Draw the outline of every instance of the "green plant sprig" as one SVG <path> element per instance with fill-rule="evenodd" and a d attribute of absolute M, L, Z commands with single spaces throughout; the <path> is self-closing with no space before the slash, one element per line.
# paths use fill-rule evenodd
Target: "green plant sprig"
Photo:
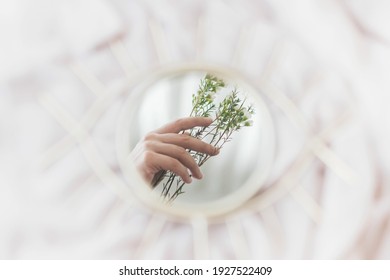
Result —
<path fill-rule="evenodd" d="M 226 86 L 224 81 L 208 73 L 200 82 L 197 93 L 192 95 L 192 110 L 189 116 L 197 116 L 208 117 L 215 115 L 213 122 L 208 127 L 196 128 L 191 129 L 189 133 L 192 136 L 208 143 L 219 149 L 232 139 L 232 135 L 235 131 L 239 131 L 243 127 L 247 127 L 252 125 L 251 117 L 255 112 L 252 106 L 245 106 L 246 99 L 241 100 L 238 90 L 236 88 L 218 104 L 215 104 L 215 98 L 217 93 Z M 181 178 L 171 171 L 163 171 L 160 175 L 159 181 L 165 178 L 169 178 L 163 184 L 161 195 L 166 202 L 171 203 L 180 195 L 184 193 L 183 188 L 185 183 Z M 205 163 L 212 157 L 208 155 L 188 149 L 187 150 L 197 163 L 200 168 Z M 171 190 L 174 184 L 175 188 L 171 195 Z"/>

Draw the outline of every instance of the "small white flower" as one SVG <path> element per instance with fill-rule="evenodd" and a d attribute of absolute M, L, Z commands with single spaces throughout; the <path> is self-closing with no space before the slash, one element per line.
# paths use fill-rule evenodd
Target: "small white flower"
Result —
<path fill-rule="evenodd" d="M 243 110 L 244 116 L 248 119 L 252 118 L 251 117 L 251 114 L 245 107 Z"/>

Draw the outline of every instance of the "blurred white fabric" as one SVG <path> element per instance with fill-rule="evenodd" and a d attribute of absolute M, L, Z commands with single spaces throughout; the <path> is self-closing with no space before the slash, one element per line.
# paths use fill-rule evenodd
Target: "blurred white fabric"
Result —
<path fill-rule="evenodd" d="M 116 122 L 126 94 L 105 96 L 116 83 L 132 73 L 153 71 L 159 64 L 200 60 L 237 69 L 266 92 L 272 92 L 268 97 L 278 136 L 276 160 L 268 184 L 276 182 L 288 174 L 297 159 L 304 158 L 301 152 L 312 144 L 309 140 L 349 111 L 348 120 L 326 138 L 325 147 L 313 145 L 320 156 L 312 159 L 308 168 L 303 170 L 298 187 L 289 191 L 276 202 L 263 209 L 238 211 L 228 224 L 215 224 L 209 227 L 207 258 L 310 259 L 337 258 L 390 259 L 390 163 L 389 98 L 390 46 L 389 21 L 386 11 L 390 11 L 390 2 L 382 0 L 338 1 L 334 0 L 254 1 L 194 1 L 166 0 L 162 1 L 78 0 L 0 1 L 0 62 L 0 259 L 75 259 L 122 258 L 189 259 L 194 257 L 192 224 L 168 221 L 166 217 L 135 203 L 131 205 L 120 199 L 93 169 L 85 151 L 53 116 L 64 108 L 71 118 L 86 123 L 96 117 L 89 130 L 90 139 L 115 174 L 121 178 L 114 147 Z M 239 223 L 248 249 L 236 250 L 231 229 Z M 128 61 L 117 61 L 119 37 L 127 51 Z M 42 169 L 39 161 L 48 153 L 52 161 Z M 357 183 L 347 185 L 351 169 L 358 179 Z M 339 159 L 345 164 L 339 173 L 330 166 L 340 166 Z M 287 105 L 278 107 L 278 93 Z M 87 86 L 80 82 L 80 75 L 90 82 Z M 337 157 L 325 152 L 326 148 L 330 149 Z M 102 113 L 98 118 L 91 108 Z M 265 84 L 261 80 L 262 74 L 267 77 Z M 63 152 L 50 154 L 51 149 Z"/>
<path fill-rule="evenodd" d="M 1 81 L 5 79 L 15 77 L 55 59 L 63 59 L 70 56 L 79 55 L 118 35 L 124 28 L 116 11 L 105 1 L 95 0 L 69 1 L 57 0 L 53 1 L 43 0 L 31 1 L 20 0 L 16 1 L 0 1 L 0 32 L 2 36 L 1 40 L 0 57 L 2 64 L 0 75 Z"/>

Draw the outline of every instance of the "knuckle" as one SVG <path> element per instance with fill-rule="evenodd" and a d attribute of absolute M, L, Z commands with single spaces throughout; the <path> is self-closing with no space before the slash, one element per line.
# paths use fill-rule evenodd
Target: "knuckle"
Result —
<path fill-rule="evenodd" d="M 179 126 L 183 124 L 185 122 L 185 118 L 180 118 L 176 120 L 175 119 L 175 123 L 174 121 L 175 125 L 179 125 Z"/>
<path fill-rule="evenodd" d="M 153 141 L 149 140 L 145 140 L 143 143 L 144 149 L 147 151 L 152 150 L 152 149 L 154 145 L 153 143 L 154 143 Z"/>
<path fill-rule="evenodd" d="M 174 121 L 174 126 L 179 130 L 183 130 L 186 125 L 187 119 L 188 118 L 180 118 Z"/>
<path fill-rule="evenodd" d="M 192 139 L 191 140 L 191 136 L 184 134 L 180 134 L 180 139 L 182 142 L 183 143 L 190 143 Z"/>
<path fill-rule="evenodd" d="M 158 134 L 154 132 L 150 132 L 148 133 L 143 137 L 143 141 L 145 142 L 150 141 L 156 139 L 157 135 Z"/>
<path fill-rule="evenodd" d="M 183 159 L 187 157 L 188 153 L 184 148 L 180 148 L 177 150 L 177 154 L 179 158 Z"/>
<path fill-rule="evenodd" d="M 149 164 L 153 162 L 155 157 L 154 153 L 150 151 L 145 151 L 143 156 L 144 160 L 145 163 L 148 164 Z"/>

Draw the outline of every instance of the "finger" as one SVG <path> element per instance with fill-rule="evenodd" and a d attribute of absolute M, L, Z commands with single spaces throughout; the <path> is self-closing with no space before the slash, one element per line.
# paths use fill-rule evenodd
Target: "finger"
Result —
<path fill-rule="evenodd" d="M 203 127 L 208 126 L 214 121 L 210 118 L 206 117 L 185 117 L 187 118 L 182 118 L 175 121 L 167 124 L 156 130 L 154 131 L 157 133 L 178 133 L 181 131 L 193 128 L 198 126 Z"/>
<path fill-rule="evenodd" d="M 183 165 L 178 160 L 162 154 L 155 153 L 155 161 L 156 167 L 160 170 L 169 170 L 181 177 L 184 182 L 186 183 L 190 183 L 193 181 L 192 180 L 188 172 L 187 168 Z"/>
<path fill-rule="evenodd" d="M 157 153 L 166 155 L 167 156 L 174 158 L 180 161 L 180 163 L 190 170 L 192 175 L 197 179 L 201 179 L 203 176 L 198 165 L 192 156 L 183 148 L 176 145 L 163 143 L 155 141 L 151 141 L 148 145 L 148 149 L 152 150 Z"/>
<path fill-rule="evenodd" d="M 162 142 L 164 143 L 176 145 L 186 149 L 188 149 L 202 153 L 207 154 L 211 156 L 219 154 L 219 149 L 201 140 L 191 136 L 184 134 L 179 134 L 170 133 L 166 134 L 163 134 L 157 135 L 158 139 Z"/>

